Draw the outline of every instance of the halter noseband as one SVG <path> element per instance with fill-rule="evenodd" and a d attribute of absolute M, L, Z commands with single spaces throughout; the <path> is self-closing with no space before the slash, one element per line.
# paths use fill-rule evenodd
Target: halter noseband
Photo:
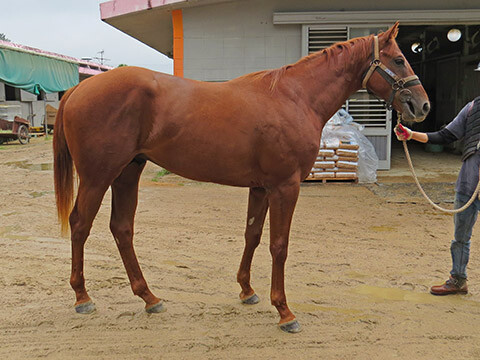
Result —
<path fill-rule="evenodd" d="M 379 53 L 379 43 L 378 36 L 375 34 L 373 45 L 373 59 L 370 66 L 363 79 L 362 84 L 362 88 L 366 88 L 368 92 L 374 94 L 367 87 L 367 83 L 372 75 L 376 71 L 392 86 L 392 92 L 388 101 L 385 102 L 385 106 L 389 111 L 394 107 L 392 106 L 396 93 L 399 89 L 402 96 L 401 102 L 407 102 L 411 97 L 411 91 L 404 88 L 413 86 L 422 84 L 421 83 L 417 75 L 413 75 L 403 78 L 401 78 L 383 64 L 381 63 Z"/>

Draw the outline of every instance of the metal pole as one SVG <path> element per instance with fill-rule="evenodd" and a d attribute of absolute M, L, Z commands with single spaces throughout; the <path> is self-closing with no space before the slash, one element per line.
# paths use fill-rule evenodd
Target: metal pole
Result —
<path fill-rule="evenodd" d="M 43 99 L 44 107 L 44 112 L 43 116 L 44 126 L 45 139 L 48 139 L 48 129 L 47 122 L 46 105 L 46 94 L 42 89 L 41 91 L 41 95 Z"/>

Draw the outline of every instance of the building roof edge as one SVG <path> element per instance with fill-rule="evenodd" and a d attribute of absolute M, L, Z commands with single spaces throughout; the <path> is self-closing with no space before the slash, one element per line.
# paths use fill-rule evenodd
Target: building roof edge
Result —
<path fill-rule="evenodd" d="M 162 9 L 169 10 L 173 8 L 178 9 L 186 7 L 193 7 L 215 3 L 228 2 L 238 0 L 198 0 L 194 1 L 188 0 L 111 0 L 101 3 L 100 4 L 100 16 L 101 20 L 104 20 L 116 17 L 154 9 Z"/>

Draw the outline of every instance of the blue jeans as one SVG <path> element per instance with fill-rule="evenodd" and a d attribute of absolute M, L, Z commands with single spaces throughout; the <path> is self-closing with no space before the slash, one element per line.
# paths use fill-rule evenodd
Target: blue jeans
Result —
<path fill-rule="evenodd" d="M 477 198 L 467 209 L 460 213 L 454 214 L 454 239 L 451 243 L 452 269 L 450 273 L 454 277 L 467 279 L 466 268 L 469 260 L 470 246 L 470 241 L 472 234 L 473 227 L 477 219 L 478 213 L 480 210 L 480 200 Z M 455 209 L 462 207 L 472 197 L 461 193 L 456 193 L 455 198 Z"/>

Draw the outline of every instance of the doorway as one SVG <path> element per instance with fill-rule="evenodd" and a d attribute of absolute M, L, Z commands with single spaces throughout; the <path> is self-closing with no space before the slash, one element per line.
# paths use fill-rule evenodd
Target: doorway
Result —
<path fill-rule="evenodd" d="M 467 102 L 480 95 L 480 72 L 472 71 L 480 61 L 480 25 L 453 25 L 401 26 L 397 39 L 398 44 L 422 82 L 431 102 L 431 111 L 424 123 L 414 124 L 413 129 L 420 131 L 437 131 L 453 120 L 457 114 Z"/>

